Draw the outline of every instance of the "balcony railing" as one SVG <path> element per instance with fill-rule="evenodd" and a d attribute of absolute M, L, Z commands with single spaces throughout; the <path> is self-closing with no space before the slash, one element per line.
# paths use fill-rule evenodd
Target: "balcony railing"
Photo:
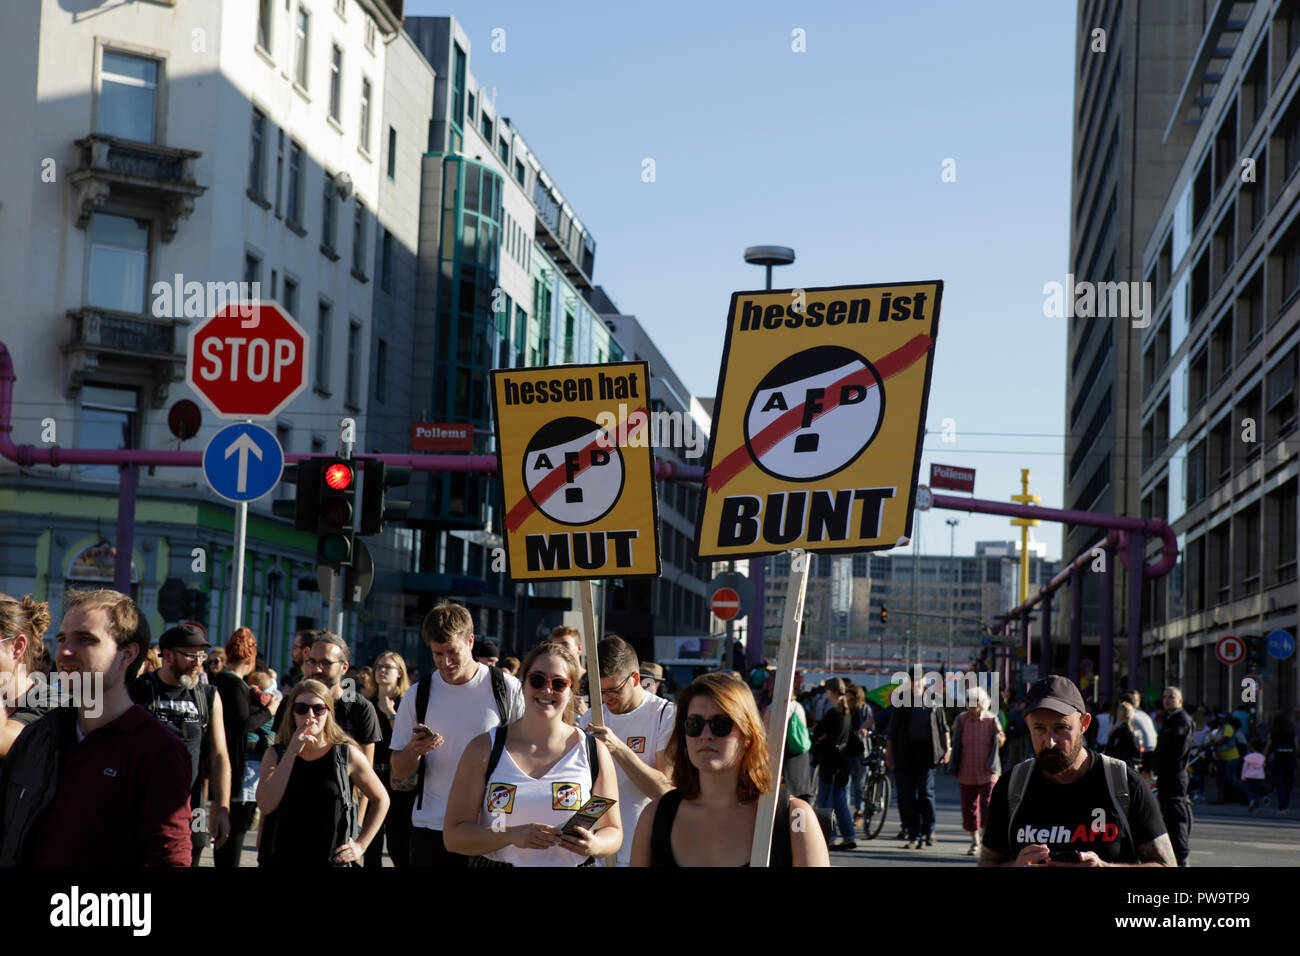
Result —
<path fill-rule="evenodd" d="M 111 199 L 124 199 L 158 206 L 163 210 L 162 241 L 170 241 L 176 233 L 180 219 L 188 217 L 193 211 L 195 199 L 206 191 L 207 187 L 196 184 L 193 173 L 193 161 L 203 154 L 197 151 L 126 140 L 100 133 L 93 133 L 75 143 L 80 151 L 78 167 L 67 178 L 77 193 L 77 227 L 85 228 L 94 212 L 103 210 Z"/>
<path fill-rule="evenodd" d="M 155 318 L 148 315 L 88 307 L 66 312 L 73 325 L 71 339 L 63 347 L 66 369 L 66 389 L 70 395 L 79 390 L 84 381 L 110 366 L 136 372 L 143 368 L 151 372 L 154 384 L 153 403 L 157 408 L 166 401 L 169 383 L 184 379 L 186 358 L 180 348 L 180 327 L 188 324 L 184 320 Z"/>

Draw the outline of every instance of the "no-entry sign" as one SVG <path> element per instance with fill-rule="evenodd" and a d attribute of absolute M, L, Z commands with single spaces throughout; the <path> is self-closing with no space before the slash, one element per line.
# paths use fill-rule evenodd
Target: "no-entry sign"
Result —
<path fill-rule="evenodd" d="M 648 363 L 624 363 L 493 370 L 492 377 L 500 479 L 504 497 L 507 573 L 513 579 L 578 580 L 660 574 L 656 506 L 650 436 Z"/>
<path fill-rule="evenodd" d="M 1222 638 L 1216 643 L 1216 655 L 1221 663 L 1228 665 L 1233 665 L 1241 662 L 1246 657 L 1246 649 L 1244 641 L 1235 636 L 1230 635 Z"/>
<path fill-rule="evenodd" d="M 710 601 L 710 606 L 714 615 L 724 621 L 734 619 L 742 608 L 739 594 L 733 589 L 724 587 L 713 594 Z"/>
<path fill-rule="evenodd" d="M 732 297 L 704 488 L 697 520 L 696 555 L 699 559 L 757 557 L 794 549 L 841 553 L 894 548 L 910 537 L 943 282 L 928 282 L 740 293 Z"/>
<path fill-rule="evenodd" d="M 217 415 L 228 419 L 274 419 L 307 385 L 309 338 L 295 320 L 277 303 L 263 300 L 250 303 L 233 303 L 194 327 L 190 334 L 187 361 L 187 381 Z"/>

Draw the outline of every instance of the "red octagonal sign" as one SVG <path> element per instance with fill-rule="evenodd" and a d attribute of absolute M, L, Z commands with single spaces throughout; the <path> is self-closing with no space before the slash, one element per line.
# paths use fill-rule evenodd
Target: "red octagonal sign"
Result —
<path fill-rule="evenodd" d="M 194 327 L 190 334 L 187 361 L 187 381 L 219 417 L 237 419 L 273 419 L 306 387 L 309 364 L 309 339 L 301 327 L 283 308 L 273 301 L 259 300 L 248 303 L 231 303 L 215 315 Z"/>

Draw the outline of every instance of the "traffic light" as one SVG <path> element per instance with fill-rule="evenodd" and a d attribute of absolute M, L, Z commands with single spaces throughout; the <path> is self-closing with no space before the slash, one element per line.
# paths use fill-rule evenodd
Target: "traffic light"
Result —
<path fill-rule="evenodd" d="M 278 516 L 293 518 L 295 530 L 316 533 L 318 524 L 319 500 L 321 483 L 320 472 L 326 458 L 308 458 L 298 462 L 285 464 L 280 481 L 296 485 L 296 495 L 294 500 L 277 500 L 272 502 L 272 512 Z"/>
<path fill-rule="evenodd" d="M 402 466 L 390 466 L 378 459 L 367 459 L 363 473 L 361 521 L 357 534 L 362 536 L 378 534 L 384 529 L 385 524 L 403 519 L 409 511 L 411 505 L 409 501 L 387 499 L 386 493 L 389 489 L 407 485 L 411 479 L 412 468 Z"/>
<path fill-rule="evenodd" d="M 356 487 L 356 475 L 353 462 L 345 459 L 326 458 L 319 459 L 318 506 L 317 510 L 318 560 L 322 564 L 336 569 L 352 561 L 354 539 L 353 522 Z"/>
<path fill-rule="evenodd" d="M 207 619 L 209 600 L 209 595 L 201 591 L 196 587 L 191 587 L 186 590 L 184 597 L 185 618 L 196 621 L 203 621 Z"/>
<path fill-rule="evenodd" d="M 886 607 L 882 603 L 880 610 L 880 621 L 883 625 L 887 623 L 887 611 Z"/>

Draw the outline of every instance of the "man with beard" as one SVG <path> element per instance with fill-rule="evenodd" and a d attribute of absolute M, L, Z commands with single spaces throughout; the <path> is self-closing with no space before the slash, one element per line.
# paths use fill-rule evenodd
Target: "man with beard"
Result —
<path fill-rule="evenodd" d="M 172 729 L 186 746 L 191 764 L 192 848 L 192 866 L 198 866 L 202 851 L 211 838 L 214 848 L 223 846 L 230 835 L 230 764 L 227 749 L 222 704 L 214 686 L 201 684 L 199 680 L 209 643 L 198 625 L 182 624 L 168 630 L 160 637 L 161 665 L 159 669 L 140 676 L 130 687 L 131 698 Z M 202 799 L 205 780 L 209 784 L 210 804 L 206 821 L 202 811 Z"/>
<path fill-rule="evenodd" d="M 1119 761 L 1083 747 L 1083 738 L 1091 719 L 1079 690 L 1069 679 L 1056 675 L 1036 682 L 1028 691 L 1024 718 L 1036 757 L 1018 764 L 998 781 L 991 796 L 980 866 L 1076 866 L 1175 865 L 1174 853 L 1153 795 L 1141 776 Z"/>

